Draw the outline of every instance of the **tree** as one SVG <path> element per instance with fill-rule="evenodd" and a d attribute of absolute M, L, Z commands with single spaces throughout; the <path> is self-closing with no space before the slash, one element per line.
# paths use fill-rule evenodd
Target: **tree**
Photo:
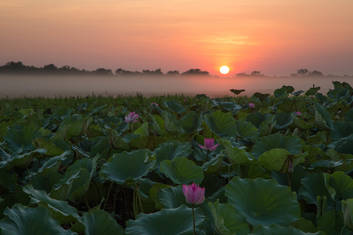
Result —
<path fill-rule="evenodd" d="M 152 76 L 159 76 L 164 74 L 162 73 L 161 69 L 155 69 L 157 70 L 152 71 L 154 70 L 143 70 L 143 74 L 142 72 L 143 75 Z"/>
<path fill-rule="evenodd" d="M 167 75 L 180 75 L 180 72 L 176 70 L 172 70 L 174 71 L 169 71 L 168 70 Z"/>
<path fill-rule="evenodd" d="M 305 68 L 300 68 L 302 69 L 297 70 L 297 74 L 301 76 L 303 76 L 308 75 L 309 71 L 309 70 Z"/>
<path fill-rule="evenodd" d="M 257 70 L 251 72 L 251 76 L 255 77 L 264 76 L 263 73 L 262 75 L 260 71 L 255 71 Z"/>
<path fill-rule="evenodd" d="M 5 73 L 21 73 L 26 71 L 26 66 L 20 61 L 17 62 L 11 61 L 7 63 L 4 66 L 0 67 L 0 72 Z"/>
<path fill-rule="evenodd" d="M 209 76 L 209 72 L 207 71 L 203 71 L 197 68 L 195 69 L 191 69 L 181 74 L 184 75 L 198 75 L 205 76 Z"/>
<path fill-rule="evenodd" d="M 93 72 L 93 74 L 100 75 L 105 75 L 105 76 L 107 75 L 112 76 L 113 74 L 112 70 L 109 69 L 99 68 L 97 69 Z"/>
<path fill-rule="evenodd" d="M 249 74 L 245 73 L 237 73 L 236 76 L 239 77 L 246 77 L 251 76 Z"/>
<path fill-rule="evenodd" d="M 323 76 L 323 73 L 319 71 L 315 70 L 311 72 L 310 75 L 311 76 Z"/>
<path fill-rule="evenodd" d="M 59 71 L 57 67 L 53 64 L 47 64 L 49 65 L 45 65 L 43 68 L 43 72 L 48 73 L 55 73 Z"/>
<path fill-rule="evenodd" d="M 122 69 L 123 68 L 120 68 L 115 71 L 116 76 L 136 76 L 141 74 L 140 72 L 136 71 L 135 72 Z"/>

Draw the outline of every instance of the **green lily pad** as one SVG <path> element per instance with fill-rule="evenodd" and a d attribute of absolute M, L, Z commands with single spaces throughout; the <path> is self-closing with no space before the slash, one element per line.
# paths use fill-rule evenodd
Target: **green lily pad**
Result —
<path fill-rule="evenodd" d="M 159 193 L 158 194 L 160 203 L 162 204 L 164 208 L 176 208 L 184 204 L 185 204 L 185 197 L 182 190 L 182 186 L 180 185 L 178 186 L 165 188 L 161 189 Z"/>
<path fill-rule="evenodd" d="M 238 95 L 246 90 L 242 89 L 230 89 L 230 90 L 233 94 Z"/>
<path fill-rule="evenodd" d="M 211 131 L 220 136 L 236 136 L 236 131 L 235 126 L 236 122 L 231 113 L 224 113 L 218 110 L 218 111 L 213 112 L 210 114 L 205 115 L 205 121 L 207 125 L 211 130 Z"/>
<path fill-rule="evenodd" d="M 243 107 L 238 104 L 234 102 L 220 101 L 218 101 L 215 99 L 213 100 L 212 101 L 215 106 L 219 106 L 220 107 L 226 111 L 232 112 L 233 114 L 238 113 L 236 112 L 242 109 L 242 108 Z"/>
<path fill-rule="evenodd" d="M 301 179 L 301 187 L 299 190 L 298 196 L 303 199 L 309 204 L 311 204 L 318 205 L 317 196 L 325 197 L 329 198 L 331 196 L 330 195 L 325 184 L 324 177 L 322 173 L 315 173 L 313 174 L 307 175 L 307 176 Z"/>
<path fill-rule="evenodd" d="M 149 129 L 148 129 L 149 127 L 148 122 L 143 123 L 139 128 L 137 128 L 134 132 L 134 134 L 139 136 L 144 137 L 149 136 Z"/>
<path fill-rule="evenodd" d="M 305 92 L 306 97 L 307 96 L 313 96 L 317 94 L 320 89 L 320 87 L 313 87 L 309 89 Z"/>
<path fill-rule="evenodd" d="M 104 164 L 100 172 L 111 181 L 120 184 L 124 184 L 128 180 L 136 180 L 141 178 L 149 173 L 152 169 L 156 161 L 150 159 L 150 152 L 147 150 L 136 150 L 131 152 L 123 152 L 118 154 L 114 154 L 109 161 Z"/>
<path fill-rule="evenodd" d="M 218 232 L 223 235 L 231 235 L 235 234 L 240 235 L 245 235 L 249 234 L 249 226 L 244 217 L 240 215 L 234 207 L 229 204 L 222 204 L 217 201 L 214 203 L 208 203 L 209 206 L 212 213 L 212 216 L 214 220 L 215 226 Z"/>
<path fill-rule="evenodd" d="M 126 231 L 125 229 L 126 235 L 135 235 L 139 234 L 148 235 L 187 235 L 192 235 L 193 228 L 192 213 L 192 209 L 184 206 L 180 207 L 171 209 L 164 209 L 158 212 L 150 214 L 139 214 L 135 220 L 128 221 Z M 204 216 L 197 211 L 196 209 L 195 218 L 196 219 L 195 223 L 197 227 L 203 222 Z"/>
<path fill-rule="evenodd" d="M 62 137 L 66 139 L 69 139 L 75 136 L 79 136 L 81 133 L 83 129 L 85 122 L 81 115 L 78 115 L 76 114 L 71 117 L 66 118 L 60 125 L 60 126 L 57 132 L 57 135 Z"/>
<path fill-rule="evenodd" d="M 191 111 L 189 112 L 179 120 L 179 124 L 181 128 L 181 132 L 183 133 L 190 134 L 199 131 L 201 128 L 201 121 L 200 114 L 194 111 Z"/>
<path fill-rule="evenodd" d="M 290 153 L 285 149 L 280 149 L 277 148 L 267 151 L 259 156 L 258 163 L 264 167 L 269 170 L 280 171 L 282 168 L 285 161 Z"/>
<path fill-rule="evenodd" d="M 288 225 L 298 219 L 300 215 L 300 209 L 295 193 L 291 192 L 289 187 L 283 186 L 278 184 L 273 180 L 268 180 L 259 178 L 257 179 L 242 179 L 238 177 L 234 177 L 226 186 L 225 193 L 228 199 L 228 202 L 234 206 L 241 215 L 245 217 L 248 222 L 253 225 L 269 225 L 273 224 Z"/>
<path fill-rule="evenodd" d="M 74 221 L 80 221 L 80 217 L 76 209 L 68 204 L 66 201 L 62 201 L 51 198 L 46 192 L 34 189 L 32 186 L 28 186 L 23 188 L 23 191 L 28 194 L 31 198 L 33 203 L 43 206 L 49 209 L 52 213 L 54 217 L 58 219 L 61 223 L 66 223 Z"/>
<path fill-rule="evenodd" d="M 292 227 L 285 227 L 276 225 L 272 225 L 272 226 L 265 227 L 261 226 L 260 227 L 256 227 L 253 233 L 250 234 L 253 235 L 277 235 L 281 234 L 290 235 L 317 235 L 320 233 L 306 233 L 302 231 Z"/>
<path fill-rule="evenodd" d="M 277 97 L 288 97 L 288 95 L 294 91 L 294 88 L 291 86 L 286 86 L 284 85 L 280 88 L 275 90 L 274 92 L 274 96 Z"/>
<path fill-rule="evenodd" d="M 35 150 L 28 152 L 27 152 L 20 154 L 8 155 L 8 158 L 4 159 L 3 157 L 4 160 L 0 161 L 0 168 L 3 168 L 10 169 L 14 167 L 24 167 L 28 165 L 32 160 L 34 158 L 38 156 L 44 155 L 46 152 L 46 150 L 44 149 L 35 149 Z"/>
<path fill-rule="evenodd" d="M 46 150 L 47 150 L 47 152 L 46 154 L 50 156 L 54 156 L 62 154 L 62 153 L 66 151 L 62 148 L 58 147 L 55 143 L 55 137 L 51 139 L 46 138 L 42 137 L 34 139 L 37 146 Z"/>
<path fill-rule="evenodd" d="M 226 155 L 233 164 L 244 164 L 248 163 L 252 160 L 248 153 L 245 150 L 232 146 L 232 142 L 226 139 L 220 139 L 220 141 L 219 142 L 224 146 Z"/>
<path fill-rule="evenodd" d="M 157 164 L 164 160 L 171 160 L 178 157 L 187 157 L 191 154 L 192 150 L 192 146 L 189 142 L 185 142 L 185 143 L 177 141 L 173 141 L 171 142 L 166 142 L 159 145 L 154 151 L 157 160 Z"/>
<path fill-rule="evenodd" d="M 62 174 L 59 173 L 59 168 L 63 161 L 65 161 L 71 153 L 67 151 L 62 154 L 58 156 L 49 158 L 49 159 L 45 161 L 41 167 L 36 171 L 35 172 L 31 172 L 26 178 L 31 185 L 35 188 L 41 190 L 45 190 L 46 192 L 50 192 L 53 186 L 61 180 Z"/>
<path fill-rule="evenodd" d="M 7 143 L 11 152 L 18 154 L 28 151 L 30 151 L 34 149 L 33 141 L 37 135 L 39 128 L 37 124 L 32 122 L 28 123 L 20 123 L 9 127 L 6 134 L 3 138 Z"/>
<path fill-rule="evenodd" d="M 339 140 L 333 143 L 332 144 L 337 152 L 343 153 L 346 154 L 353 154 L 353 134 L 350 135 L 350 136 L 342 138 Z"/>
<path fill-rule="evenodd" d="M 167 108 L 176 113 L 180 114 L 185 112 L 186 110 L 183 105 L 176 101 L 165 101 L 164 104 Z"/>
<path fill-rule="evenodd" d="M 292 114 L 291 113 L 283 112 L 278 112 L 280 113 L 276 113 L 275 118 L 275 128 L 278 129 L 284 129 L 288 127 L 292 124 L 294 119 Z"/>
<path fill-rule="evenodd" d="M 315 103 L 315 108 L 318 114 L 319 115 L 320 115 L 323 120 L 324 120 L 327 127 L 332 129 L 333 125 L 333 124 L 330 114 L 324 106 L 318 103 Z"/>
<path fill-rule="evenodd" d="M 28 208 L 21 205 L 17 205 L 12 208 L 5 209 L 4 215 L 7 217 L 0 222 L 1 234 L 4 235 L 53 235 L 72 235 L 77 234 L 68 230 L 64 230 L 50 215 L 48 209 L 42 207 L 32 208 Z"/>
<path fill-rule="evenodd" d="M 334 140 L 338 140 L 342 138 L 347 137 L 353 133 L 353 123 L 351 120 L 350 122 L 344 121 L 337 121 L 333 123 L 333 129 L 331 133 L 332 137 Z"/>
<path fill-rule="evenodd" d="M 335 199 L 339 201 L 344 200 L 351 198 L 353 198 L 353 179 L 349 176 L 347 175 L 343 172 L 337 171 L 330 175 L 328 174 L 324 174 L 325 182 L 326 186 L 332 197 L 332 199 Z"/>
<path fill-rule="evenodd" d="M 258 157 L 263 153 L 272 149 L 277 148 L 285 149 L 290 153 L 296 155 L 294 154 L 299 154 L 301 151 L 302 145 L 299 138 L 295 136 L 285 136 L 277 133 L 275 134 L 262 137 L 261 137 L 259 141 L 257 141 L 253 147 L 253 154 L 257 157 Z"/>
<path fill-rule="evenodd" d="M 344 220 L 344 225 L 353 230 L 353 198 L 342 201 L 342 209 Z"/>
<path fill-rule="evenodd" d="M 243 138 L 250 139 L 254 138 L 258 136 L 258 129 L 250 122 L 248 122 L 244 120 L 236 120 L 235 125 L 236 131 L 236 135 L 239 137 Z"/>
<path fill-rule="evenodd" d="M 345 116 L 345 120 L 348 121 L 349 121 L 353 122 L 353 108 L 350 109 L 350 110 L 346 112 Z"/>
<path fill-rule="evenodd" d="M 79 159 L 72 165 L 68 168 L 60 182 L 54 186 L 50 194 L 53 198 L 61 200 L 75 200 L 81 197 L 86 193 L 89 188 L 91 180 L 96 169 L 96 159 Z"/>
<path fill-rule="evenodd" d="M 171 180 L 176 184 L 189 184 L 193 182 L 200 184 L 202 181 L 204 177 L 203 171 L 201 167 L 197 165 L 191 160 L 188 159 L 184 157 L 180 157 L 172 160 L 165 160 L 161 162 L 160 167 L 160 171 Z"/>
<path fill-rule="evenodd" d="M 85 227 L 85 234 L 88 235 L 123 235 L 124 233 L 123 229 L 115 220 L 110 214 L 105 211 L 98 209 L 92 209 L 88 212 L 84 213 L 83 218 L 83 223 Z"/>
<path fill-rule="evenodd" d="M 246 117 L 246 119 L 249 123 L 250 122 L 258 128 L 260 127 L 261 123 L 265 121 L 268 115 L 267 113 L 267 115 L 260 112 L 255 112 L 250 114 Z"/>
<path fill-rule="evenodd" d="M 162 115 L 164 123 L 164 126 L 167 131 L 174 133 L 176 133 L 180 131 L 179 122 L 175 114 L 166 111 L 162 111 Z"/>

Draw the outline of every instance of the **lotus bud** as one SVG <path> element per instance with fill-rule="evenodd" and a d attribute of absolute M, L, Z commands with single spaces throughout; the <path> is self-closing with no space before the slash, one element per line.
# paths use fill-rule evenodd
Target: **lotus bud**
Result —
<path fill-rule="evenodd" d="M 132 122 L 134 123 L 138 121 L 136 120 L 140 117 L 139 116 L 138 114 L 134 112 L 130 112 L 129 114 L 125 116 L 125 122 L 128 123 Z"/>
<path fill-rule="evenodd" d="M 215 145 L 214 140 L 213 138 L 204 138 L 204 145 L 200 145 L 199 143 L 199 147 L 202 149 L 208 150 L 211 151 L 217 150 L 216 149 L 219 145 L 220 144 L 216 144 Z"/>
<path fill-rule="evenodd" d="M 205 198 L 205 188 L 199 187 L 197 184 L 193 183 L 190 185 L 183 185 L 183 192 L 187 203 L 194 205 L 197 205 L 202 204 Z"/>

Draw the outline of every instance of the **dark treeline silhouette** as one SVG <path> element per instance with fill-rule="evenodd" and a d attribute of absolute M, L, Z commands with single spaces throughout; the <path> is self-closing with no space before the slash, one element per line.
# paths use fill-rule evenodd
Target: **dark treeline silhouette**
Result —
<path fill-rule="evenodd" d="M 324 76 L 322 72 L 316 70 L 310 71 L 309 70 L 305 68 L 302 68 L 297 70 L 297 73 L 291 74 L 292 77 L 317 77 Z"/>
<path fill-rule="evenodd" d="M 317 70 L 309 71 L 309 70 L 305 68 L 300 68 L 302 69 L 298 69 L 296 73 L 293 73 L 289 76 L 294 77 L 320 77 L 325 75 L 321 72 Z M 248 74 L 249 73 L 238 73 L 237 72 L 236 77 L 266 77 L 264 74 L 259 71 L 255 70 Z M 329 75 L 332 76 L 334 75 Z"/>
<path fill-rule="evenodd" d="M 176 70 L 170 71 L 163 73 L 161 69 L 151 70 L 143 70 L 142 72 L 125 70 L 121 68 L 117 69 L 114 73 L 111 69 L 99 68 L 95 70 L 91 71 L 86 70 L 82 69 L 82 70 L 69 66 L 58 67 L 53 64 L 49 64 L 42 67 L 29 66 L 25 65 L 20 61 L 16 62 L 11 61 L 0 67 L 0 74 L 28 75 L 88 75 L 111 76 L 173 76 L 181 76 L 194 75 L 209 76 L 209 72 L 198 69 L 191 69 L 182 73 Z"/>
<path fill-rule="evenodd" d="M 91 71 L 83 69 L 79 69 L 74 67 L 68 66 L 57 67 L 57 66 L 53 64 L 49 64 L 42 67 L 38 67 L 25 65 L 20 61 L 16 62 L 11 61 L 0 67 L 0 74 L 29 75 L 81 75 L 116 76 L 126 77 L 133 76 L 189 76 L 193 75 L 202 76 L 210 76 L 209 71 L 203 71 L 197 68 L 190 69 L 182 73 L 176 70 L 172 70 L 165 73 L 162 72 L 161 69 L 151 70 L 133 71 L 125 70 L 119 67 L 114 73 L 111 69 L 99 68 Z M 325 76 L 323 73 L 317 70 L 313 70 L 311 71 L 305 68 L 301 68 L 294 73 L 290 74 L 291 77 L 318 77 Z M 234 75 L 237 77 L 267 77 L 261 71 L 255 70 L 249 73 L 238 73 Z M 339 77 L 341 76 L 335 75 L 326 75 L 332 77 Z M 346 75 L 344 76 L 350 77 L 350 75 Z"/>
<path fill-rule="evenodd" d="M 250 74 L 244 73 L 239 73 L 235 75 L 238 77 L 264 77 L 266 76 L 259 71 L 255 70 L 256 71 L 252 71 Z"/>

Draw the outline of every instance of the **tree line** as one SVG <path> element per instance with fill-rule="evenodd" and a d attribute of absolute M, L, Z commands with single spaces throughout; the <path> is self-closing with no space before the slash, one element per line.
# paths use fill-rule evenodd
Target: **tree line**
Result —
<path fill-rule="evenodd" d="M 98 68 L 95 70 L 91 70 L 79 69 L 74 67 L 68 66 L 57 67 L 57 66 L 53 64 L 49 64 L 42 67 L 24 65 L 23 62 L 19 61 L 17 62 L 11 61 L 0 67 L 0 74 L 16 74 L 20 75 L 24 74 L 29 75 L 38 75 L 42 74 L 47 75 L 88 75 L 111 76 L 177 76 L 186 76 L 191 75 L 206 76 L 210 76 L 210 73 L 207 71 L 203 71 L 197 68 L 190 69 L 184 72 L 180 72 L 177 70 L 172 70 L 164 73 L 159 69 L 153 70 L 131 71 L 120 68 L 114 71 L 110 69 L 102 68 Z M 321 71 L 315 70 L 311 71 L 305 68 L 301 68 L 296 71 L 296 73 L 293 73 L 289 76 L 296 77 L 316 77 L 325 76 Z M 260 71 L 255 70 L 250 73 L 238 73 L 234 75 L 237 77 L 267 77 Z"/>
<path fill-rule="evenodd" d="M 57 66 L 53 64 L 49 64 L 42 67 L 38 67 L 25 65 L 21 61 L 17 62 L 11 61 L 0 67 L 0 74 L 14 74 L 23 75 L 21 74 L 38 75 L 42 74 L 49 75 L 88 75 L 117 76 L 161 76 L 165 75 L 172 76 L 184 75 L 182 76 L 193 75 L 197 75 L 208 76 L 210 75 L 208 71 L 203 71 L 197 68 L 190 69 L 182 73 L 176 70 L 168 71 L 167 73 L 163 73 L 160 69 L 153 70 L 133 71 L 125 70 L 121 68 L 117 69 L 114 73 L 111 69 L 99 68 L 91 71 L 83 69 L 78 69 L 74 67 L 68 66 L 57 67 Z"/>

